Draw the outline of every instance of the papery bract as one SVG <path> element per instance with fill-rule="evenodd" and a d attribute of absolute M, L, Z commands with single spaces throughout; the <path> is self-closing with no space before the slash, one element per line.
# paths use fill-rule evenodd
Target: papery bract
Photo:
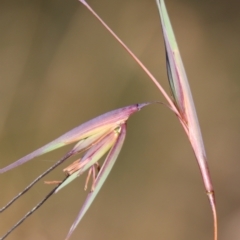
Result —
<path fill-rule="evenodd" d="M 136 104 L 121 108 L 108 112 L 80 125 L 51 142 L 46 145 L 23 157 L 11 164 L 1 169 L 0 170 L 0 174 L 1 174 L 14 168 L 19 166 L 24 163 L 38 156 L 42 155 L 46 153 L 74 142 L 82 140 L 82 139 L 90 137 L 101 132 L 107 132 L 112 130 L 124 123 L 125 123 L 129 116 L 143 108 L 143 107 L 152 103 L 144 103 L 140 104 Z M 88 147 L 88 145 L 84 145 L 83 149 Z"/>

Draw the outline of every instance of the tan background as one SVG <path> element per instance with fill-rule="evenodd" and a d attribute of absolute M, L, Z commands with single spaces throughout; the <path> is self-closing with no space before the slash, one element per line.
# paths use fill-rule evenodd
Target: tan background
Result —
<path fill-rule="evenodd" d="M 138 102 L 164 99 L 145 74 L 106 31 L 81 4 L 76 1 L 36 0 L 11 1 L 1 0 L 0 5 L 0 164 L 1 168 L 59 136 L 68 130 L 96 116 L 113 109 Z M 71 239 L 99 240 L 208 240 L 212 239 L 212 216 L 196 162 L 188 141 L 175 116 L 165 107 L 156 105 L 145 109 L 132 117 L 128 124 L 128 134 L 124 147 L 114 168 L 96 200 L 73 235 Z M 168 0 L 167 4 L 193 92 L 207 150 L 211 172 L 217 195 L 220 235 L 220 240 L 238 240 L 240 235 L 240 161 L 239 157 L 240 99 L 239 65 L 240 59 L 240 1 L 228 0 L 212 1 Z M 143 0 L 91 0 L 90 4 L 122 38 L 168 90 L 165 66 L 165 58 L 159 18 L 155 1 Z M 64 239 L 83 202 L 86 195 L 83 190 L 84 176 L 53 197 L 8 238 L 14 240 L 53 240 Z M 0 206 L 2 206 L 37 176 L 63 155 L 68 148 L 46 155 L 0 176 Z M 33 207 L 51 188 L 40 182 L 35 188 L 0 216 L 0 236 L 29 209 Z M 60 166 L 48 179 L 60 179 L 64 176 Z"/>

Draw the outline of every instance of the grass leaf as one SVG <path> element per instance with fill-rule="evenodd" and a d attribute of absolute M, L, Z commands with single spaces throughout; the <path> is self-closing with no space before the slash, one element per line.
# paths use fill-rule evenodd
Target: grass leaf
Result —
<path fill-rule="evenodd" d="M 157 5 L 159 10 L 165 45 L 167 62 L 167 67 L 170 86 L 172 91 L 176 106 L 179 110 L 180 114 L 180 120 L 186 125 L 187 133 L 199 165 L 203 180 L 206 191 L 209 198 L 211 207 L 213 212 L 214 222 L 214 239 L 217 240 L 217 219 L 215 201 L 214 191 L 207 162 L 207 160 L 204 146 L 201 132 L 192 96 L 186 73 L 183 64 L 178 47 L 171 24 L 169 19 L 164 0 L 157 0 Z"/>

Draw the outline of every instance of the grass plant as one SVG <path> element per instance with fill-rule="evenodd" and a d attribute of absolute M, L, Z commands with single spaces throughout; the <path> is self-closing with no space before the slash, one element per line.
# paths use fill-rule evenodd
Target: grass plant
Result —
<path fill-rule="evenodd" d="M 25 193 L 33 187 L 38 181 L 70 157 L 84 153 L 80 158 L 64 169 L 66 175 L 65 180 L 45 182 L 48 184 L 56 184 L 57 186 L 40 202 L 12 227 L 1 239 L 4 239 L 29 216 L 34 212 L 51 196 L 60 190 L 85 172 L 88 171 L 85 187 L 86 190 L 91 176 L 92 176 L 92 185 L 89 193 L 66 238 L 68 240 L 83 217 L 98 193 L 110 172 L 119 154 L 124 142 L 126 136 L 127 122 L 130 115 L 155 102 L 147 102 L 149 103 L 135 104 L 108 112 L 85 123 L 64 134 L 60 137 L 0 170 L 1 174 L 21 165 L 36 157 L 72 143 L 77 142 L 75 146 L 61 159 L 39 176 L 22 191 L 4 206 L 0 211 L 3 212 Z M 159 11 L 166 53 L 166 65 L 169 83 L 172 96 L 168 95 L 159 82 L 136 56 L 114 32 L 84 0 L 79 0 L 96 18 L 119 43 L 131 56 L 146 73 L 159 90 L 166 100 L 166 104 L 169 108 L 177 117 L 184 130 L 187 135 L 198 163 L 207 195 L 209 200 L 213 215 L 214 229 L 214 240 L 218 240 L 217 231 L 217 216 L 214 191 L 210 175 L 204 146 L 201 132 L 190 88 L 179 50 L 170 21 L 168 15 L 165 4 L 163 0 L 157 0 L 157 6 Z M 104 155 L 107 155 L 103 164 L 100 168 L 98 162 Z"/>

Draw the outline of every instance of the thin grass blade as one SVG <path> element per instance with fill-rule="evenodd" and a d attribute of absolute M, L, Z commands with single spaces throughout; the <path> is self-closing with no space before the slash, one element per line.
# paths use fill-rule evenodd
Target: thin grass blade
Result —
<path fill-rule="evenodd" d="M 94 191 L 90 192 L 87 197 L 81 209 L 68 234 L 66 240 L 69 239 L 75 229 L 89 208 L 102 186 L 110 172 L 119 154 L 124 142 L 126 134 L 126 124 L 123 124 L 120 131 L 119 136 L 115 144 L 110 151 L 104 162 L 103 166 L 101 168 L 96 180 L 95 187 Z"/>
<path fill-rule="evenodd" d="M 214 218 L 214 228 L 215 226 L 214 239 L 217 240 L 217 221 L 214 191 L 207 162 L 206 154 L 201 132 L 192 96 L 186 73 L 183 64 L 179 50 L 165 5 L 164 0 L 157 0 L 157 5 L 159 10 L 165 45 L 167 62 L 167 67 L 170 86 L 175 100 L 176 106 L 179 110 L 181 117 L 181 121 L 183 121 L 188 129 L 187 133 L 199 165 L 203 180 L 206 191 L 209 198 Z"/>
<path fill-rule="evenodd" d="M 99 131 L 103 131 L 111 129 L 115 129 L 119 125 L 125 123 L 129 116 L 138 111 L 143 107 L 152 103 L 143 103 L 141 104 L 136 104 L 121 108 L 108 112 L 93 119 L 73 129 L 51 142 L 29 154 L 23 157 L 11 164 L 1 169 L 0 170 L 0 174 L 10 170 L 23 164 L 29 161 L 34 158 L 69 144 L 75 142 L 93 135 L 99 133 Z"/>

